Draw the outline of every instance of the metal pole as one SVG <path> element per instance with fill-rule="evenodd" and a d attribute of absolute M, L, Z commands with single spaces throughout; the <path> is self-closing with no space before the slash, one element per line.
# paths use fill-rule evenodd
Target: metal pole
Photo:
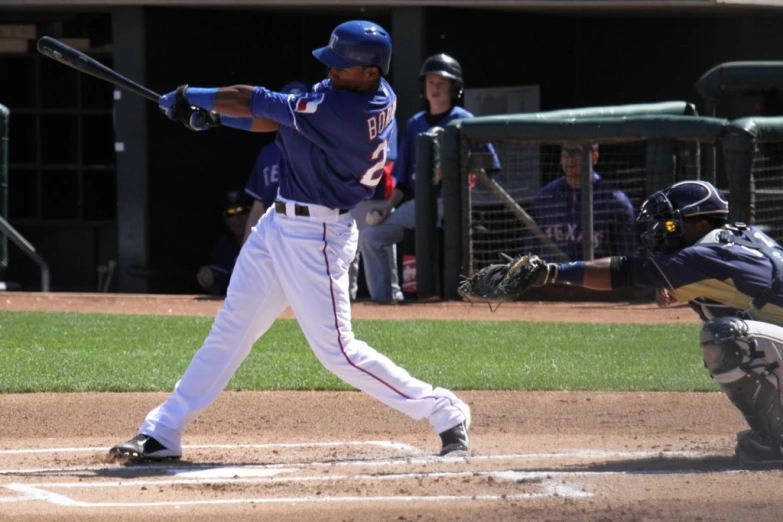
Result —
<path fill-rule="evenodd" d="M 423 133 L 418 135 L 417 141 L 416 164 L 416 192 L 414 201 L 416 218 L 415 241 L 416 269 L 416 292 L 419 300 L 438 296 L 439 290 L 440 273 L 438 256 L 439 252 L 437 234 L 437 215 L 435 159 L 436 133 Z"/>
<path fill-rule="evenodd" d="M 583 248 L 583 259 L 586 261 L 594 259 L 594 248 L 593 239 L 594 235 L 593 208 L 594 199 L 593 196 L 593 166 L 592 155 L 593 149 L 591 144 L 582 144 L 582 227 L 581 225 Z"/>
<path fill-rule="evenodd" d="M 0 216 L 0 231 L 4 232 L 8 237 L 34 261 L 38 264 L 41 269 L 41 288 L 43 292 L 50 292 L 50 273 L 48 263 L 39 255 L 35 249 L 10 223 Z"/>
<path fill-rule="evenodd" d="M 708 144 L 708 150 L 705 156 L 705 166 L 703 174 L 705 180 L 717 186 L 717 152 L 716 143 Z M 715 117 L 716 113 L 716 104 L 714 100 L 707 100 L 706 104 L 708 116 Z"/>

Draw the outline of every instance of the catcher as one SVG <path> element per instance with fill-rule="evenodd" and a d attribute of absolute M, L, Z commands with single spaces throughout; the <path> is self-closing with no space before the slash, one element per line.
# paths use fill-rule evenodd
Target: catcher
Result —
<path fill-rule="evenodd" d="M 592 261 L 557 264 L 548 263 L 533 255 L 523 256 L 503 264 L 488 266 L 460 285 L 460 294 L 470 300 L 497 302 L 514 300 L 529 287 L 557 283 L 580 286 L 596 290 L 609 290 L 621 287 L 656 288 L 658 305 L 665 306 L 678 302 L 687 302 L 703 321 L 700 340 L 705 366 L 723 391 L 744 416 L 750 428 L 737 434 L 736 454 L 740 465 L 747 468 L 783 467 L 783 412 L 781 406 L 781 386 L 783 350 L 783 248 L 758 228 L 740 223 L 728 225 L 728 202 L 715 187 L 705 181 L 684 181 L 652 194 L 643 205 L 636 221 L 647 228 L 640 237 L 650 254 L 645 258 L 615 256 Z"/>

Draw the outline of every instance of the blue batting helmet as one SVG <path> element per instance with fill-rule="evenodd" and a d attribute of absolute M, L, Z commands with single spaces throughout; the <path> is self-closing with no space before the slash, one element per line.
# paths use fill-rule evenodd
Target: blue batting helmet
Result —
<path fill-rule="evenodd" d="M 646 230 L 641 234 L 641 240 L 648 249 L 654 253 L 674 251 L 685 247 L 683 235 L 682 221 L 690 219 L 706 219 L 714 221 L 718 224 L 724 224 L 728 219 L 729 209 L 728 202 L 723 194 L 707 181 L 682 181 L 674 184 L 651 195 L 642 205 L 637 221 L 641 225 L 646 226 Z"/>
<path fill-rule="evenodd" d="M 391 60 L 392 44 L 389 34 L 384 28 L 370 21 L 349 21 L 339 25 L 333 30 L 328 46 L 317 49 L 312 52 L 313 56 L 329 67 L 342 68 L 348 68 L 358 66 L 378 66 L 384 74 L 388 74 Z"/>
<path fill-rule="evenodd" d="M 310 87 L 307 83 L 300 81 L 293 81 L 286 84 L 282 87 L 280 92 L 287 94 L 293 94 L 295 95 L 304 93 L 310 91 Z"/>

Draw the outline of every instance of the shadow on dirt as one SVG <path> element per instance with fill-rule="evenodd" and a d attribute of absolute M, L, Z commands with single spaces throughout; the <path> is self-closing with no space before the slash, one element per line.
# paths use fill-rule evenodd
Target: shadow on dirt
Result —
<path fill-rule="evenodd" d="M 603 472 L 616 472 L 632 474 L 651 474 L 655 473 L 668 474 L 740 470 L 737 460 L 734 456 L 677 457 L 666 456 L 643 459 L 616 460 L 602 463 L 589 463 L 569 466 L 565 466 L 557 471 L 602 473 Z"/>

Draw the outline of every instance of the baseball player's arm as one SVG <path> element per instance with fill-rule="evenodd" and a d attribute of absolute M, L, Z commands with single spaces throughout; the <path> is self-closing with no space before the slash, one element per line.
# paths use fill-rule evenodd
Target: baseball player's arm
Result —
<path fill-rule="evenodd" d="M 409 138 L 413 133 L 409 130 L 406 133 L 401 146 L 399 146 L 397 157 L 392 168 L 391 176 L 396 180 L 395 188 L 387 202 L 385 210 L 387 214 L 393 209 L 398 206 L 405 197 L 409 190 L 409 185 L 412 181 L 410 172 L 412 168 L 410 159 L 411 157 L 410 151 L 411 145 Z M 411 126 L 409 121 L 408 127 Z"/>
<path fill-rule="evenodd" d="M 387 201 L 387 208 L 389 211 L 399 205 L 404 197 L 404 192 L 400 189 L 405 186 L 401 186 L 401 188 L 395 187 L 390 197 Z"/>
<path fill-rule="evenodd" d="M 543 284 L 562 284 L 585 287 L 594 290 L 609 290 L 634 286 L 639 287 L 663 288 L 664 284 L 659 275 L 651 269 L 640 266 L 635 261 L 625 256 L 613 256 L 589 261 L 576 261 L 569 263 L 549 264 L 548 276 Z M 642 272 L 646 273 L 646 278 L 634 277 Z"/>
<path fill-rule="evenodd" d="M 253 228 L 265 211 L 264 205 L 261 201 L 255 200 L 251 208 L 250 213 L 247 220 L 245 225 L 245 229 L 243 237 L 243 243 L 247 240 Z"/>
<path fill-rule="evenodd" d="M 582 276 L 583 280 L 581 286 L 589 289 L 605 291 L 612 290 L 612 269 L 611 264 L 612 258 L 603 258 L 583 263 L 582 272 Z M 564 273 L 573 266 L 574 277 L 579 278 L 579 268 L 576 263 L 565 263 L 557 267 L 565 266 Z M 559 273 L 558 278 L 560 283 L 566 282 Z"/>
<path fill-rule="evenodd" d="M 185 90 L 185 96 L 188 102 L 198 107 L 213 111 L 221 115 L 221 121 L 222 125 L 253 132 L 272 132 L 278 130 L 280 124 L 272 119 L 255 117 L 251 111 L 252 96 L 254 87 L 247 85 L 236 85 L 227 87 L 213 88 L 199 88 L 191 87 Z"/>

